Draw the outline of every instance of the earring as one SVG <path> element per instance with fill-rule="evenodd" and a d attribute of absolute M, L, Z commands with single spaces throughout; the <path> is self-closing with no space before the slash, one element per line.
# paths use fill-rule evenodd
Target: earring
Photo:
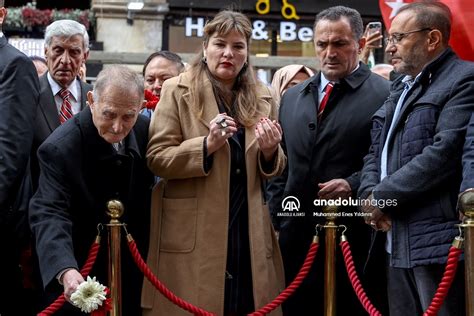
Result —
<path fill-rule="evenodd" d="M 206 56 L 203 56 L 201 60 L 202 63 L 207 64 L 207 60 Z"/>

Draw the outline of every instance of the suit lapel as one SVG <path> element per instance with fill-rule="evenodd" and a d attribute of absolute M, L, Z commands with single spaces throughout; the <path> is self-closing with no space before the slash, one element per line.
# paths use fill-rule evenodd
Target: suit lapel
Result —
<path fill-rule="evenodd" d="M 44 116 L 48 126 L 51 132 L 57 128 L 60 124 L 58 111 L 56 105 L 52 91 L 47 78 L 47 73 L 40 78 L 40 86 L 41 90 L 40 95 L 40 102 L 39 106 Z"/>
<path fill-rule="evenodd" d="M 270 118 L 271 114 L 272 108 L 270 101 L 272 97 L 268 89 L 264 87 L 257 86 L 257 90 L 258 90 L 257 94 L 259 97 L 257 106 L 258 110 L 266 116 Z M 255 131 L 256 123 L 250 127 L 245 128 L 245 149 L 246 155 L 249 150 L 254 144 L 257 141 L 255 135 Z M 259 119 L 261 118 L 256 118 Z"/>
<path fill-rule="evenodd" d="M 206 100 L 208 103 L 203 106 L 203 113 L 200 119 L 202 123 L 210 130 L 210 124 L 208 123 L 218 115 L 219 111 L 215 96 L 212 87 L 211 83 L 207 76 L 203 76 L 203 87 L 202 85 L 203 93 L 203 100 Z"/>
<path fill-rule="evenodd" d="M 6 38 L 5 35 L 4 36 L 0 38 L 0 48 L 2 48 L 8 44 L 6 43 L 8 43 Z"/>

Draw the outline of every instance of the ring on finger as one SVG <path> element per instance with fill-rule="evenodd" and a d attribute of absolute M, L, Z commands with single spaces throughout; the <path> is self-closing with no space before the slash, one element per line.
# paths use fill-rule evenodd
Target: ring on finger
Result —
<path fill-rule="evenodd" d="M 229 125 L 227 125 L 225 117 L 222 117 L 221 119 L 216 122 L 219 126 L 220 125 L 221 128 L 225 128 Z"/>

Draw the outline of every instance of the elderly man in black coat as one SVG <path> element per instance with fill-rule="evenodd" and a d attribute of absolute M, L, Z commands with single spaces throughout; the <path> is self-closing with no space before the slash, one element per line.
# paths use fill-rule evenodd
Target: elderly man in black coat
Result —
<path fill-rule="evenodd" d="M 124 66 L 112 66 L 99 73 L 94 90 L 86 95 L 90 106 L 55 130 L 39 148 L 38 155 L 40 166 L 39 186 L 30 203 L 30 224 L 35 238 L 42 279 L 47 293 L 53 294 L 46 303 L 50 303 L 63 289 L 67 300 L 83 280 L 78 271 L 84 264 L 89 249 L 97 232 L 97 224 L 109 222 L 105 213 L 108 200 L 115 199 L 122 201 L 125 207 L 125 215 L 120 219 L 127 224 L 128 231 L 134 235 L 141 252 L 146 253 L 148 240 L 150 195 L 154 179 L 146 165 L 145 154 L 147 144 L 149 120 L 139 114 L 143 101 L 144 85 L 138 75 Z M 123 306 L 123 315 L 141 315 L 140 294 L 143 277 L 136 268 L 128 251 L 124 247 L 122 259 L 122 284 L 124 289 Z M 107 284 L 106 241 L 103 246 L 90 276 L 96 276 L 102 284 Z M 73 315 L 80 310 L 68 305 L 62 310 L 65 315 Z"/>
<path fill-rule="evenodd" d="M 17 315 L 22 313 L 19 290 L 21 289 L 21 281 L 18 260 L 20 246 L 19 241 L 20 235 L 22 219 L 26 214 L 20 211 L 18 206 L 19 198 L 19 190 L 27 167 L 29 154 L 33 138 L 33 127 L 39 95 L 39 86 L 35 69 L 28 57 L 7 43 L 6 39 L 1 30 L 1 25 L 5 19 L 6 13 L 3 0 L 0 0 L 0 253 L 2 257 L 0 261 L 0 271 L 4 272 L 0 286 L 0 315 Z"/>

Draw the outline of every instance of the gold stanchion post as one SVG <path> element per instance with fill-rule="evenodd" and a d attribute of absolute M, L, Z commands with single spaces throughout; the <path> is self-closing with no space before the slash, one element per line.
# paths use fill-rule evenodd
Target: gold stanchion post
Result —
<path fill-rule="evenodd" d="M 465 267 L 465 271 L 466 315 L 474 315 L 474 240 L 474 189 L 469 189 L 461 194 L 459 201 L 461 211 L 466 217 L 461 225 L 464 229 L 464 235 L 465 241 L 464 245 Z"/>
<path fill-rule="evenodd" d="M 335 265 L 336 235 L 338 226 L 335 224 L 336 216 L 326 216 L 326 222 L 324 226 L 325 230 L 325 273 L 324 277 L 325 281 L 324 298 L 324 316 L 336 316 L 336 306 L 335 302 L 336 296 L 336 282 Z M 334 206 L 323 207 L 323 212 L 327 214 L 335 214 L 338 210 L 338 208 Z"/>
<path fill-rule="evenodd" d="M 120 247 L 121 241 L 121 229 L 124 224 L 119 221 L 119 218 L 124 214 L 124 208 L 122 203 L 117 200 L 110 200 L 107 204 L 108 209 L 107 214 L 111 218 L 109 224 L 107 224 L 109 232 L 108 236 L 109 256 L 108 260 L 109 264 L 108 269 L 110 294 L 112 299 L 112 308 L 109 314 L 111 316 L 121 316 L 121 304 L 122 300 L 121 285 L 121 251 Z"/>

